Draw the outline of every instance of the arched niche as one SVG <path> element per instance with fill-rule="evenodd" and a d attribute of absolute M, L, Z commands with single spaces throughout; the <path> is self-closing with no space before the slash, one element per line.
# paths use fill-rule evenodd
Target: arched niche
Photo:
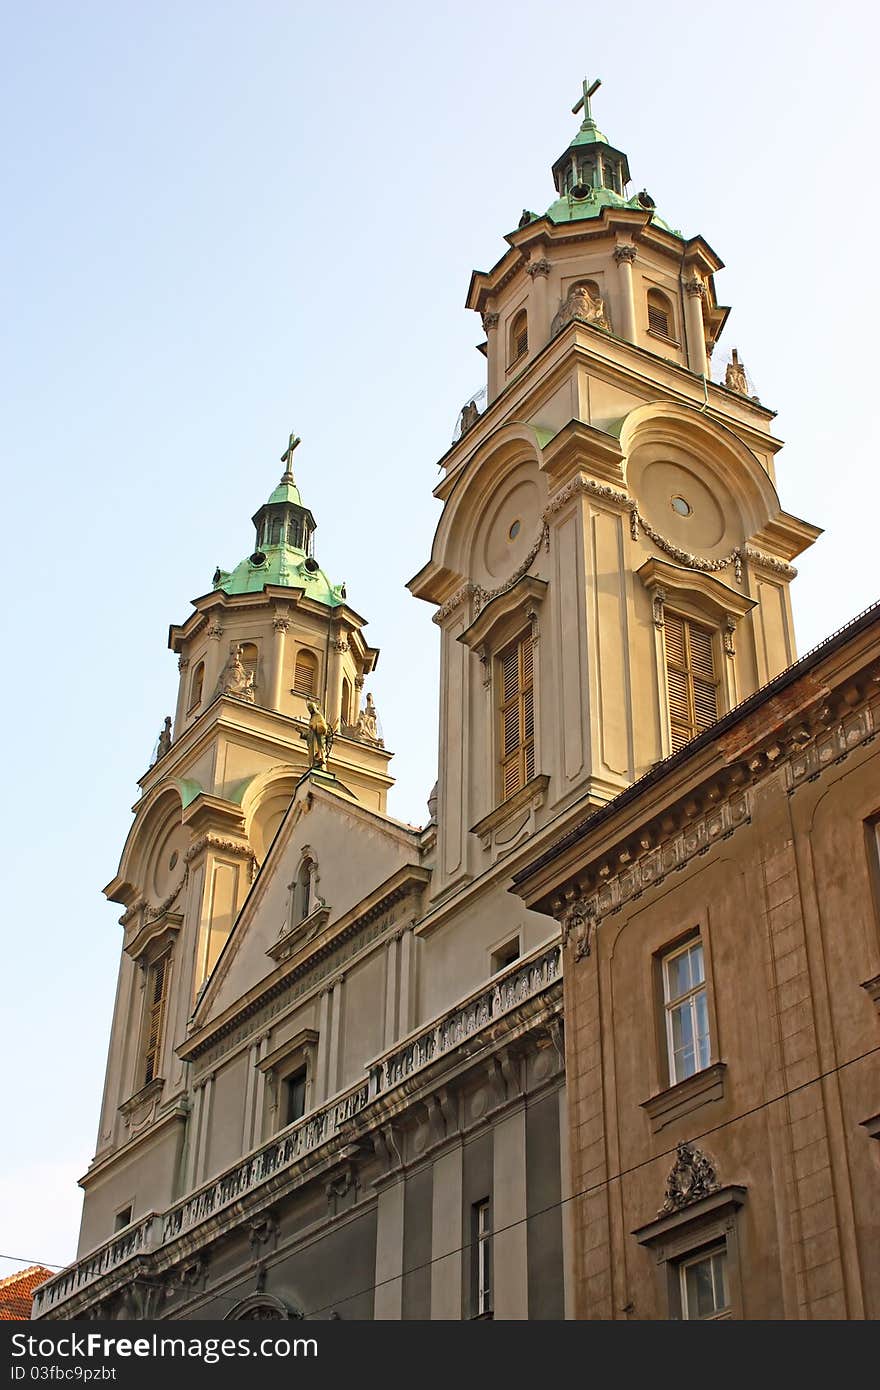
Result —
<path fill-rule="evenodd" d="M 163 901 L 182 879 L 185 867 L 185 855 L 190 843 L 190 833 L 182 823 L 182 798 L 175 783 L 165 783 L 147 796 L 139 807 L 122 852 L 117 878 L 107 887 L 112 900 L 124 901 L 126 884 L 129 892 L 144 896 L 153 906 Z"/>
<path fill-rule="evenodd" d="M 540 468 L 540 449 L 534 429 L 520 422 L 511 422 L 483 445 L 469 461 L 451 489 L 433 542 L 432 561 L 491 588 L 504 580 L 517 568 L 533 543 L 547 496 L 546 482 Z M 508 533 L 517 519 L 521 523 L 514 537 Z"/>
<path fill-rule="evenodd" d="M 259 864 L 263 863 L 280 826 L 289 808 L 300 776 L 288 766 L 281 766 L 259 776 L 251 782 L 242 803 L 247 836 Z"/>
<path fill-rule="evenodd" d="M 235 1304 L 225 1315 L 223 1320 L 297 1320 L 302 1318 L 302 1313 L 294 1309 L 283 1300 L 275 1296 L 264 1293 L 256 1293 Z"/>
<path fill-rule="evenodd" d="M 642 515 L 657 532 L 682 550 L 710 559 L 722 556 L 741 545 L 781 511 L 775 487 L 756 457 L 733 432 L 695 408 L 666 403 L 641 407 L 626 418 L 620 435 L 627 485 Z"/>

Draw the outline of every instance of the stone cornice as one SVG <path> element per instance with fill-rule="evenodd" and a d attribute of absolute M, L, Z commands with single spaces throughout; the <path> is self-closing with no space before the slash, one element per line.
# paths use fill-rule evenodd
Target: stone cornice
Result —
<path fill-rule="evenodd" d="M 732 713 L 652 771 L 607 806 L 587 817 L 535 860 L 514 874 L 514 889 L 532 906 L 551 912 L 561 922 L 566 940 L 574 938 L 577 955 L 589 954 L 592 935 L 603 918 L 619 909 L 750 820 L 752 788 L 770 775 L 781 775 L 789 795 L 875 736 L 880 718 L 880 651 L 876 635 L 873 647 L 859 643 L 856 670 L 805 669 L 797 679 L 779 679 Z M 829 645 L 829 663 L 838 650 Z"/>

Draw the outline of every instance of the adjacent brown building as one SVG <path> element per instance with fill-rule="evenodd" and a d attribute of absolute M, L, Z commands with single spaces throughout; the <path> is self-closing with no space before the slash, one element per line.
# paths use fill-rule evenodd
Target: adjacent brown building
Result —
<path fill-rule="evenodd" d="M 877 1198 L 880 1127 L 880 933 L 878 929 L 880 837 L 880 609 L 878 604 L 578 826 L 515 875 L 517 890 L 531 907 L 555 913 L 563 927 L 567 1074 L 575 1219 L 575 1313 L 582 1318 L 875 1318 L 880 1316 L 880 1209 Z"/>

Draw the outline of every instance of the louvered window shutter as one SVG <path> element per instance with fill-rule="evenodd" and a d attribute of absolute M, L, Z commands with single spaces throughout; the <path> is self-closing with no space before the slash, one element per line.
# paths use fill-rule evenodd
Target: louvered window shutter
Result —
<path fill-rule="evenodd" d="M 144 1086 L 153 1080 L 158 1071 L 162 1029 L 167 991 L 169 955 L 165 954 L 151 966 L 148 979 L 145 1056 L 144 1067 Z"/>
<path fill-rule="evenodd" d="M 502 653 L 499 659 L 501 692 L 501 768 L 502 798 L 506 799 L 521 788 L 534 774 L 534 716 L 533 647 L 530 633 L 513 644 Z"/>
<path fill-rule="evenodd" d="M 669 718 L 672 750 L 676 751 L 699 733 L 711 726 L 718 718 L 717 679 L 715 669 L 712 632 L 676 615 L 666 612 L 664 625 Z"/>
<path fill-rule="evenodd" d="M 297 655 L 295 664 L 294 677 L 294 688 L 297 693 L 310 697 L 315 696 L 317 685 L 317 660 L 313 653 L 302 649 Z"/>

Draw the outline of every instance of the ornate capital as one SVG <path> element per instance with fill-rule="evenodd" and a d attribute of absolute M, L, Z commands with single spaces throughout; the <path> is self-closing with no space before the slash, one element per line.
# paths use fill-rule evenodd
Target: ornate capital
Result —
<path fill-rule="evenodd" d="M 698 275 L 694 274 L 684 281 L 684 288 L 689 295 L 704 298 L 706 294 L 706 285 Z"/>
<path fill-rule="evenodd" d="M 276 632 L 281 632 L 285 633 L 289 631 L 291 624 L 290 618 L 279 615 L 273 618 L 273 627 Z"/>
<path fill-rule="evenodd" d="M 539 259 L 531 262 L 526 266 L 526 271 L 533 279 L 538 276 L 548 276 L 551 270 L 551 264 L 545 257 Z"/>
<path fill-rule="evenodd" d="M 223 632 L 223 627 L 218 621 L 212 621 L 207 628 L 207 636 L 214 640 L 219 640 Z"/>
<path fill-rule="evenodd" d="M 482 325 L 485 332 L 489 332 L 497 327 L 499 320 L 499 314 L 496 312 L 484 312 L 482 315 Z"/>
<path fill-rule="evenodd" d="M 357 675 L 354 682 L 356 690 L 360 690 L 363 688 L 365 681 L 364 675 Z"/>
<path fill-rule="evenodd" d="M 187 669 L 190 663 L 189 658 L 181 655 L 178 660 L 178 670 L 182 673 Z"/>
<path fill-rule="evenodd" d="M 615 248 L 613 255 L 616 262 L 632 264 L 636 259 L 636 248 L 631 245 L 620 245 Z"/>
<path fill-rule="evenodd" d="M 725 654 L 731 657 L 735 656 L 734 638 L 736 627 L 736 618 L 729 613 L 726 618 L 725 626 L 723 634 L 723 645 Z"/>
<path fill-rule="evenodd" d="M 337 653 L 343 654 L 349 650 L 349 643 L 345 638 L 341 638 L 334 641 L 333 645 L 334 649 Z"/>

